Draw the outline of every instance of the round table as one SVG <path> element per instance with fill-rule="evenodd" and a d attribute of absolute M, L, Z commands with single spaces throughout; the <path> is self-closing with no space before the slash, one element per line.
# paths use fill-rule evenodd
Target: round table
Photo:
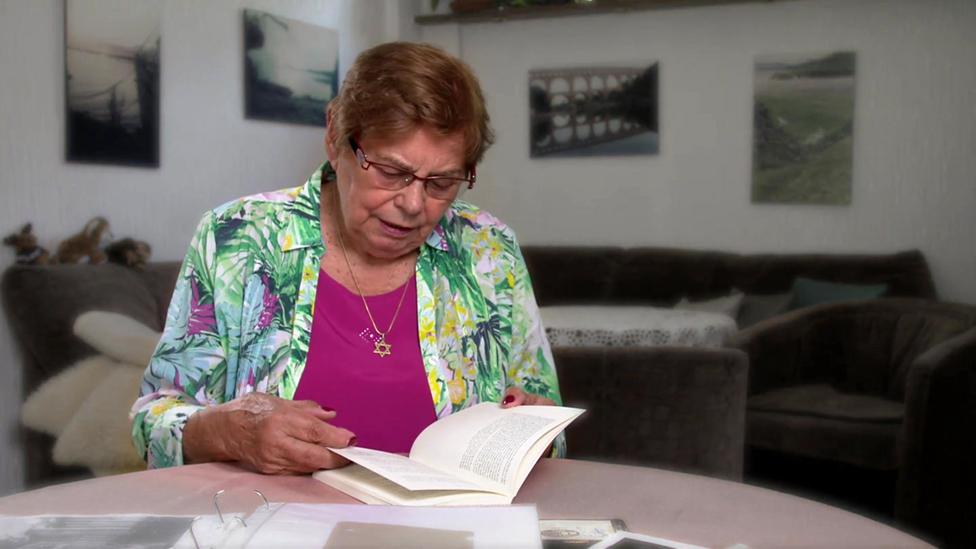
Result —
<path fill-rule="evenodd" d="M 559 459 L 544 459 L 539 462 L 515 499 L 515 503 L 535 503 L 541 518 L 622 518 L 631 531 L 719 549 L 740 542 L 752 549 L 794 547 L 930 547 L 927 543 L 886 525 L 843 510 L 793 496 L 748 485 L 705 477 L 648 468 Z M 142 513 L 189 515 L 213 513 L 211 498 L 217 490 L 228 489 L 221 499 L 222 511 L 251 513 L 259 502 L 250 490 L 258 489 L 274 502 L 331 503 L 357 503 L 352 498 L 307 476 L 274 477 L 249 472 L 231 464 L 201 464 L 92 479 L 44 488 L 0 498 L 0 515 Z"/>

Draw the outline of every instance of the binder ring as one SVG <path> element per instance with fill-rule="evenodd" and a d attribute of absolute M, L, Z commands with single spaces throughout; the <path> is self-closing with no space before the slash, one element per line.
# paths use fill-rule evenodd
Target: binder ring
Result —
<path fill-rule="evenodd" d="M 196 549 L 201 549 L 199 542 L 197 538 L 193 529 L 194 524 L 203 517 L 198 515 L 192 519 L 189 528 L 189 532 L 192 540 Z"/>
<path fill-rule="evenodd" d="M 222 489 L 215 493 L 212 499 L 215 510 L 220 521 L 223 525 L 224 519 L 219 504 L 219 497 L 224 494 L 226 490 Z M 254 489 L 252 491 L 258 496 L 260 497 L 263 502 L 266 509 L 270 509 L 270 503 L 264 494 L 258 490 Z M 247 524 L 239 517 L 234 517 L 238 519 L 247 527 Z"/>
<path fill-rule="evenodd" d="M 253 488 L 253 492 L 256 494 L 263 500 L 265 507 L 266 510 L 270 510 L 270 504 L 268 500 L 263 493 L 258 490 L 254 489 Z"/>
<path fill-rule="evenodd" d="M 189 528 L 189 532 L 192 540 L 196 549 L 203 549 L 200 544 L 194 530 L 194 524 L 203 517 L 201 516 L 195 516 L 191 521 Z M 247 525 L 243 518 L 237 516 L 233 517 L 242 524 L 247 529 Z M 221 528 L 225 527 L 224 526 L 223 520 L 221 517 Z M 219 511 L 218 512 L 218 516 L 220 516 Z"/>

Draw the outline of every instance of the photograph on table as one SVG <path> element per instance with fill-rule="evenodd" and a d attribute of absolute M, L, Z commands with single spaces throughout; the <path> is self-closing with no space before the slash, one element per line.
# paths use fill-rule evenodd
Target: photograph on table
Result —
<path fill-rule="evenodd" d="M 160 3 L 156 0 L 134 0 L 130 2 L 108 2 L 96 0 L 66 0 L 64 15 L 66 126 L 66 160 L 76 162 L 155 167 L 159 165 L 160 44 Z"/>
<path fill-rule="evenodd" d="M 854 105 L 855 99 L 855 53 L 841 51 L 821 54 L 758 56 L 755 65 L 755 85 L 752 193 L 752 202 L 837 205 L 851 204 Z"/>
<path fill-rule="evenodd" d="M 255 10 L 243 9 L 244 42 L 245 116 L 249 118 L 325 127 L 326 123 L 325 106 L 338 92 L 338 31 Z"/>
<path fill-rule="evenodd" d="M 575 157 L 649 155 L 658 154 L 658 62 L 647 65 L 627 65 L 540 69 L 529 71 L 530 135 L 530 157 Z"/>

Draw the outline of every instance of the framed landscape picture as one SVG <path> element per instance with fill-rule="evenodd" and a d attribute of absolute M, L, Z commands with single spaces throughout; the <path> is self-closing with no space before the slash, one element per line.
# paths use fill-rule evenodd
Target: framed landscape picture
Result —
<path fill-rule="evenodd" d="M 846 205 L 851 203 L 854 104 L 855 96 L 855 52 L 834 52 L 821 54 L 762 56 L 756 59 L 753 152 L 752 201 L 756 203 L 780 203 Z"/>
<path fill-rule="evenodd" d="M 160 3 L 154 0 L 133 0 L 129 2 L 105 2 L 97 0 L 65 0 L 65 42 L 66 155 L 67 161 L 154 167 L 159 165 L 160 46 Z"/>
<path fill-rule="evenodd" d="M 243 12 L 244 33 L 245 116 L 249 118 L 319 126 L 326 126 L 325 105 L 336 95 L 338 88 L 338 33 L 334 30 L 246 8 Z"/>
<path fill-rule="evenodd" d="M 645 66 L 601 66 L 531 70 L 529 74 L 530 130 L 530 157 L 545 157 L 616 156 L 658 154 L 658 63 L 652 63 Z"/>

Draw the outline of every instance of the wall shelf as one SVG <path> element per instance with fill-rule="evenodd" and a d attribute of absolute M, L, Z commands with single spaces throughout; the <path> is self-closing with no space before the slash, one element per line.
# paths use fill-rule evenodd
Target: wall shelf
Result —
<path fill-rule="evenodd" d="M 583 4 L 571 3 L 556 5 L 542 5 L 522 7 L 509 7 L 493 8 L 472 12 L 415 16 L 415 22 L 422 25 L 431 25 L 451 23 L 461 23 L 502 22 L 515 20 L 615 13 L 661 9 L 685 8 L 736 4 L 785 2 L 791 0 L 596 0 Z"/>

